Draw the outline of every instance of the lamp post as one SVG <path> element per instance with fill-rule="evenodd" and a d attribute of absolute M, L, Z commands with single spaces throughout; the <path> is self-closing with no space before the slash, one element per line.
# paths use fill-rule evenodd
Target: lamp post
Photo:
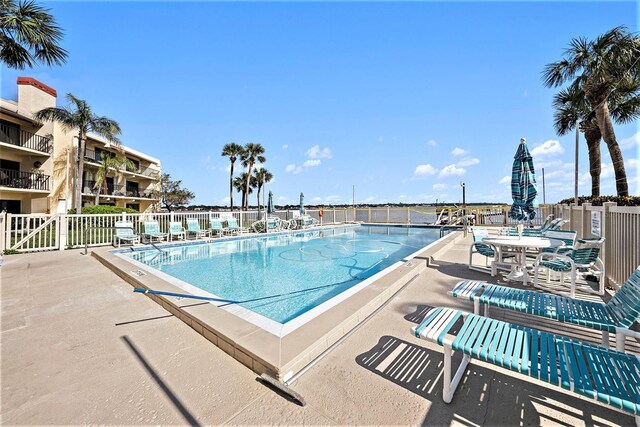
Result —
<path fill-rule="evenodd" d="M 463 215 L 465 214 L 466 202 L 466 185 L 464 182 L 460 182 L 460 186 L 462 187 L 462 199 Z"/>

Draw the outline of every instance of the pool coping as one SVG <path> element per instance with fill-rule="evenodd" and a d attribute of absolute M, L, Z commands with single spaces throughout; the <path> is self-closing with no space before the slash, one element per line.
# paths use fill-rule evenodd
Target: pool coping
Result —
<path fill-rule="evenodd" d="M 416 252 L 412 258 L 400 261 L 398 266 L 362 289 L 282 337 L 278 337 L 254 324 L 208 302 L 197 302 L 150 294 L 146 295 L 228 354 L 258 374 L 266 373 L 284 381 L 309 363 L 381 306 L 406 284 L 417 276 L 427 267 L 429 259 L 463 236 L 461 232 L 453 232 L 434 242 L 421 251 Z M 150 273 L 141 274 L 136 265 L 112 253 L 113 248 L 93 248 L 92 255 L 126 281 L 135 287 L 183 294 L 184 290 Z"/>

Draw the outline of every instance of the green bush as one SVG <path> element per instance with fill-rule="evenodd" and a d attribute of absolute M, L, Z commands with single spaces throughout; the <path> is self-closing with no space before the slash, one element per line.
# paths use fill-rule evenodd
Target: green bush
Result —
<path fill-rule="evenodd" d="M 585 196 L 578 196 L 578 205 L 582 205 L 584 203 L 590 203 L 595 206 L 602 206 L 604 202 L 616 202 L 618 206 L 640 206 L 640 197 L 634 196 L 601 196 L 597 197 Z M 559 204 L 570 204 L 574 203 L 574 198 L 568 198 L 560 201 Z"/>
<path fill-rule="evenodd" d="M 137 210 L 133 209 L 114 206 L 104 205 L 93 205 L 83 207 L 81 213 L 84 214 L 117 214 L 125 212 L 128 213 L 139 213 Z M 77 210 L 73 209 L 69 209 L 67 213 L 70 214 L 75 214 Z"/>

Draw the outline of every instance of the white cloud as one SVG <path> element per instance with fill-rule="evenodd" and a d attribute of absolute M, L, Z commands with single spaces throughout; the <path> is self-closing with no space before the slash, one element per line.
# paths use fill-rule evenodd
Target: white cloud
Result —
<path fill-rule="evenodd" d="M 439 191 L 446 189 L 448 186 L 446 184 L 438 183 L 436 185 L 435 183 L 432 187 L 434 190 Z"/>
<path fill-rule="evenodd" d="M 622 139 L 619 143 L 619 146 L 623 149 L 628 149 L 640 145 L 640 131 L 639 131 L 630 137 Z"/>
<path fill-rule="evenodd" d="M 362 202 L 365 203 L 370 203 L 374 201 L 375 199 L 375 197 L 371 196 L 369 197 L 368 197 Z"/>
<path fill-rule="evenodd" d="M 414 172 L 414 175 L 418 176 L 423 175 L 433 175 L 437 173 L 437 169 L 432 166 L 433 165 L 427 164 L 422 164 L 417 166 Z"/>
<path fill-rule="evenodd" d="M 305 167 L 315 167 L 320 165 L 321 164 L 321 160 L 317 159 L 312 159 L 314 160 L 308 160 L 304 162 L 302 166 Z"/>
<path fill-rule="evenodd" d="M 328 147 L 322 148 L 318 145 L 315 145 L 307 150 L 306 154 L 309 158 L 313 159 L 318 158 L 324 158 L 328 159 L 332 158 L 332 153 L 331 151 Z"/>
<path fill-rule="evenodd" d="M 225 169 L 227 171 L 225 172 L 230 172 L 231 170 L 231 166 L 232 165 L 228 164 Z"/>
<path fill-rule="evenodd" d="M 499 182 L 499 184 L 506 185 L 510 185 L 512 177 L 510 176 L 504 176 Z"/>
<path fill-rule="evenodd" d="M 300 166 L 297 166 L 293 164 L 286 165 L 285 172 L 289 173 L 298 174 L 304 169 Z"/>
<path fill-rule="evenodd" d="M 531 152 L 531 156 L 541 156 L 562 154 L 565 151 L 560 142 L 556 140 L 549 140 L 539 145 L 535 146 Z"/>
<path fill-rule="evenodd" d="M 288 148 L 288 144 L 284 144 L 282 147 L 282 150 L 287 150 Z"/>
<path fill-rule="evenodd" d="M 452 164 L 445 167 L 440 171 L 439 176 L 439 177 L 456 176 L 460 176 L 465 174 L 466 170 L 463 168 L 456 167 L 456 165 Z"/>
<path fill-rule="evenodd" d="M 468 153 L 469 152 L 463 149 L 457 147 L 450 153 L 455 156 L 459 156 L 464 155 Z"/>
<path fill-rule="evenodd" d="M 476 158 L 467 158 L 463 159 L 456 164 L 456 166 L 463 167 L 465 167 L 475 165 L 480 163 L 480 160 Z"/>
<path fill-rule="evenodd" d="M 310 200 L 315 204 L 321 203 L 322 202 L 322 198 L 320 197 L 314 197 L 314 198 Z"/>
<path fill-rule="evenodd" d="M 431 139 L 427 141 L 427 145 L 432 146 L 436 146 L 437 144 L 436 140 L 435 139 Z"/>

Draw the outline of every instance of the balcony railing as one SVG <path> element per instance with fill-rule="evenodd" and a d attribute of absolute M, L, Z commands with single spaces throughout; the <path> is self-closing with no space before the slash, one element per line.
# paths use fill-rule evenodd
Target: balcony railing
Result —
<path fill-rule="evenodd" d="M 50 181 L 50 176 L 45 174 L 39 173 L 25 172 L 6 169 L 0 169 L 0 186 L 14 188 L 49 191 Z"/>
<path fill-rule="evenodd" d="M 107 153 L 112 156 L 116 154 L 105 151 L 98 152 L 90 149 L 86 149 L 84 158 L 86 162 L 87 161 L 100 164 L 102 161 L 101 157 L 101 153 Z M 131 172 L 143 175 L 152 179 L 159 179 L 159 174 L 158 170 L 147 167 L 146 168 L 138 166 L 137 170 L 129 171 Z"/>
<path fill-rule="evenodd" d="M 103 186 L 100 195 L 115 196 L 125 197 L 140 198 L 152 199 L 152 190 L 144 191 L 134 187 L 119 186 L 110 184 L 107 184 L 107 190 L 105 194 Z M 83 183 L 83 193 L 88 194 L 95 194 L 96 190 L 94 188 L 96 181 L 85 180 Z"/>
<path fill-rule="evenodd" d="M 42 152 L 47 154 L 51 153 L 52 146 L 51 139 L 43 136 L 37 135 L 33 133 L 25 131 L 13 126 L 10 126 L 4 123 L 0 123 L 0 142 L 6 143 Z"/>

